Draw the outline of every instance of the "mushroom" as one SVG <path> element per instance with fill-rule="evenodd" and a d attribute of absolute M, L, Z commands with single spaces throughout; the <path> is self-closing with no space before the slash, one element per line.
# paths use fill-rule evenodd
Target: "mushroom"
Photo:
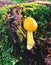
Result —
<path fill-rule="evenodd" d="M 27 49 L 30 50 L 34 47 L 32 46 L 35 46 L 35 42 L 33 38 L 33 33 L 37 28 L 37 24 L 35 20 L 36 19 L 31 18 L 33 17 L 28 17 L 24 20 L 24 24 L 23 25 L 25 30 L 27 30 Z"/>

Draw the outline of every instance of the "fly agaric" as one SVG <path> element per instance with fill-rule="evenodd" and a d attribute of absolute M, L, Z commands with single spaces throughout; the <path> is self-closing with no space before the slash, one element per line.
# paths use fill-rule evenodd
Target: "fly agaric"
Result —
<path fill-rule="evenodd" d="M 30 50 L 34 47 L 32 46 L 35 46 L 35 42 L 33 38 L 33 33 L 37 28 L 37 24 L 35 20 L 31 17 L 27 17 L 24 21 L 24 25 L 23 25 L 25 30 L 27 30 L 27 49 Z"/>

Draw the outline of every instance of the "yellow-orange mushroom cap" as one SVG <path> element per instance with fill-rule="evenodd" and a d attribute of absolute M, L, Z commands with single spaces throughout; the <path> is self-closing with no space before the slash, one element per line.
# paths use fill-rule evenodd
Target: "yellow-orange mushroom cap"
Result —
<path fill-rule="evenodd" d="M 37 24 L 35 20 L 31 17 L 27 17 L 24 21 L 24 29 L 31 32 L 35 31 L 37 28 Z"/>

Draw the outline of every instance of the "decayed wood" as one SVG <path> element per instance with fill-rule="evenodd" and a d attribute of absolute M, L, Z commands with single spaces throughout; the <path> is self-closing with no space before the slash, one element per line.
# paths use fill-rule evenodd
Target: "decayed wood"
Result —
<path fill-rule="evenodd" d="M 50 4 L 51 6 L 51 2 L 47 1 L 35 1 L 42 4 Z"/>
<path fill-rule="evenodd" d="M 46 5 L 50 7 L 51 7 L 51 2 L 45 0 L 41 1 L 35 0 L 26 0 L 29 2 L 37 2 L 37 3 Z"/>
<path fill-rule="evenodd" d="M 38 3 L 47 5 L 47 6 L 51 7 L 51 2 L 47 1 L 35 1 Z"/>

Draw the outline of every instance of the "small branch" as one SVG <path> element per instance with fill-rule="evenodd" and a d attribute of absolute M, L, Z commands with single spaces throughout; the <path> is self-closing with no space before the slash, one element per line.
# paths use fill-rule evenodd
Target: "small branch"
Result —
<path fill-rule="evenodd" d="M 26 37 L 26 35 L 22 32 L 21 31 L 21 36 L 22 34 L 25 39 Z"/>
<path fill-rule="evenodd" d="M 1 49 L 3 47 L 1 46 L 0 46 Z"/>

